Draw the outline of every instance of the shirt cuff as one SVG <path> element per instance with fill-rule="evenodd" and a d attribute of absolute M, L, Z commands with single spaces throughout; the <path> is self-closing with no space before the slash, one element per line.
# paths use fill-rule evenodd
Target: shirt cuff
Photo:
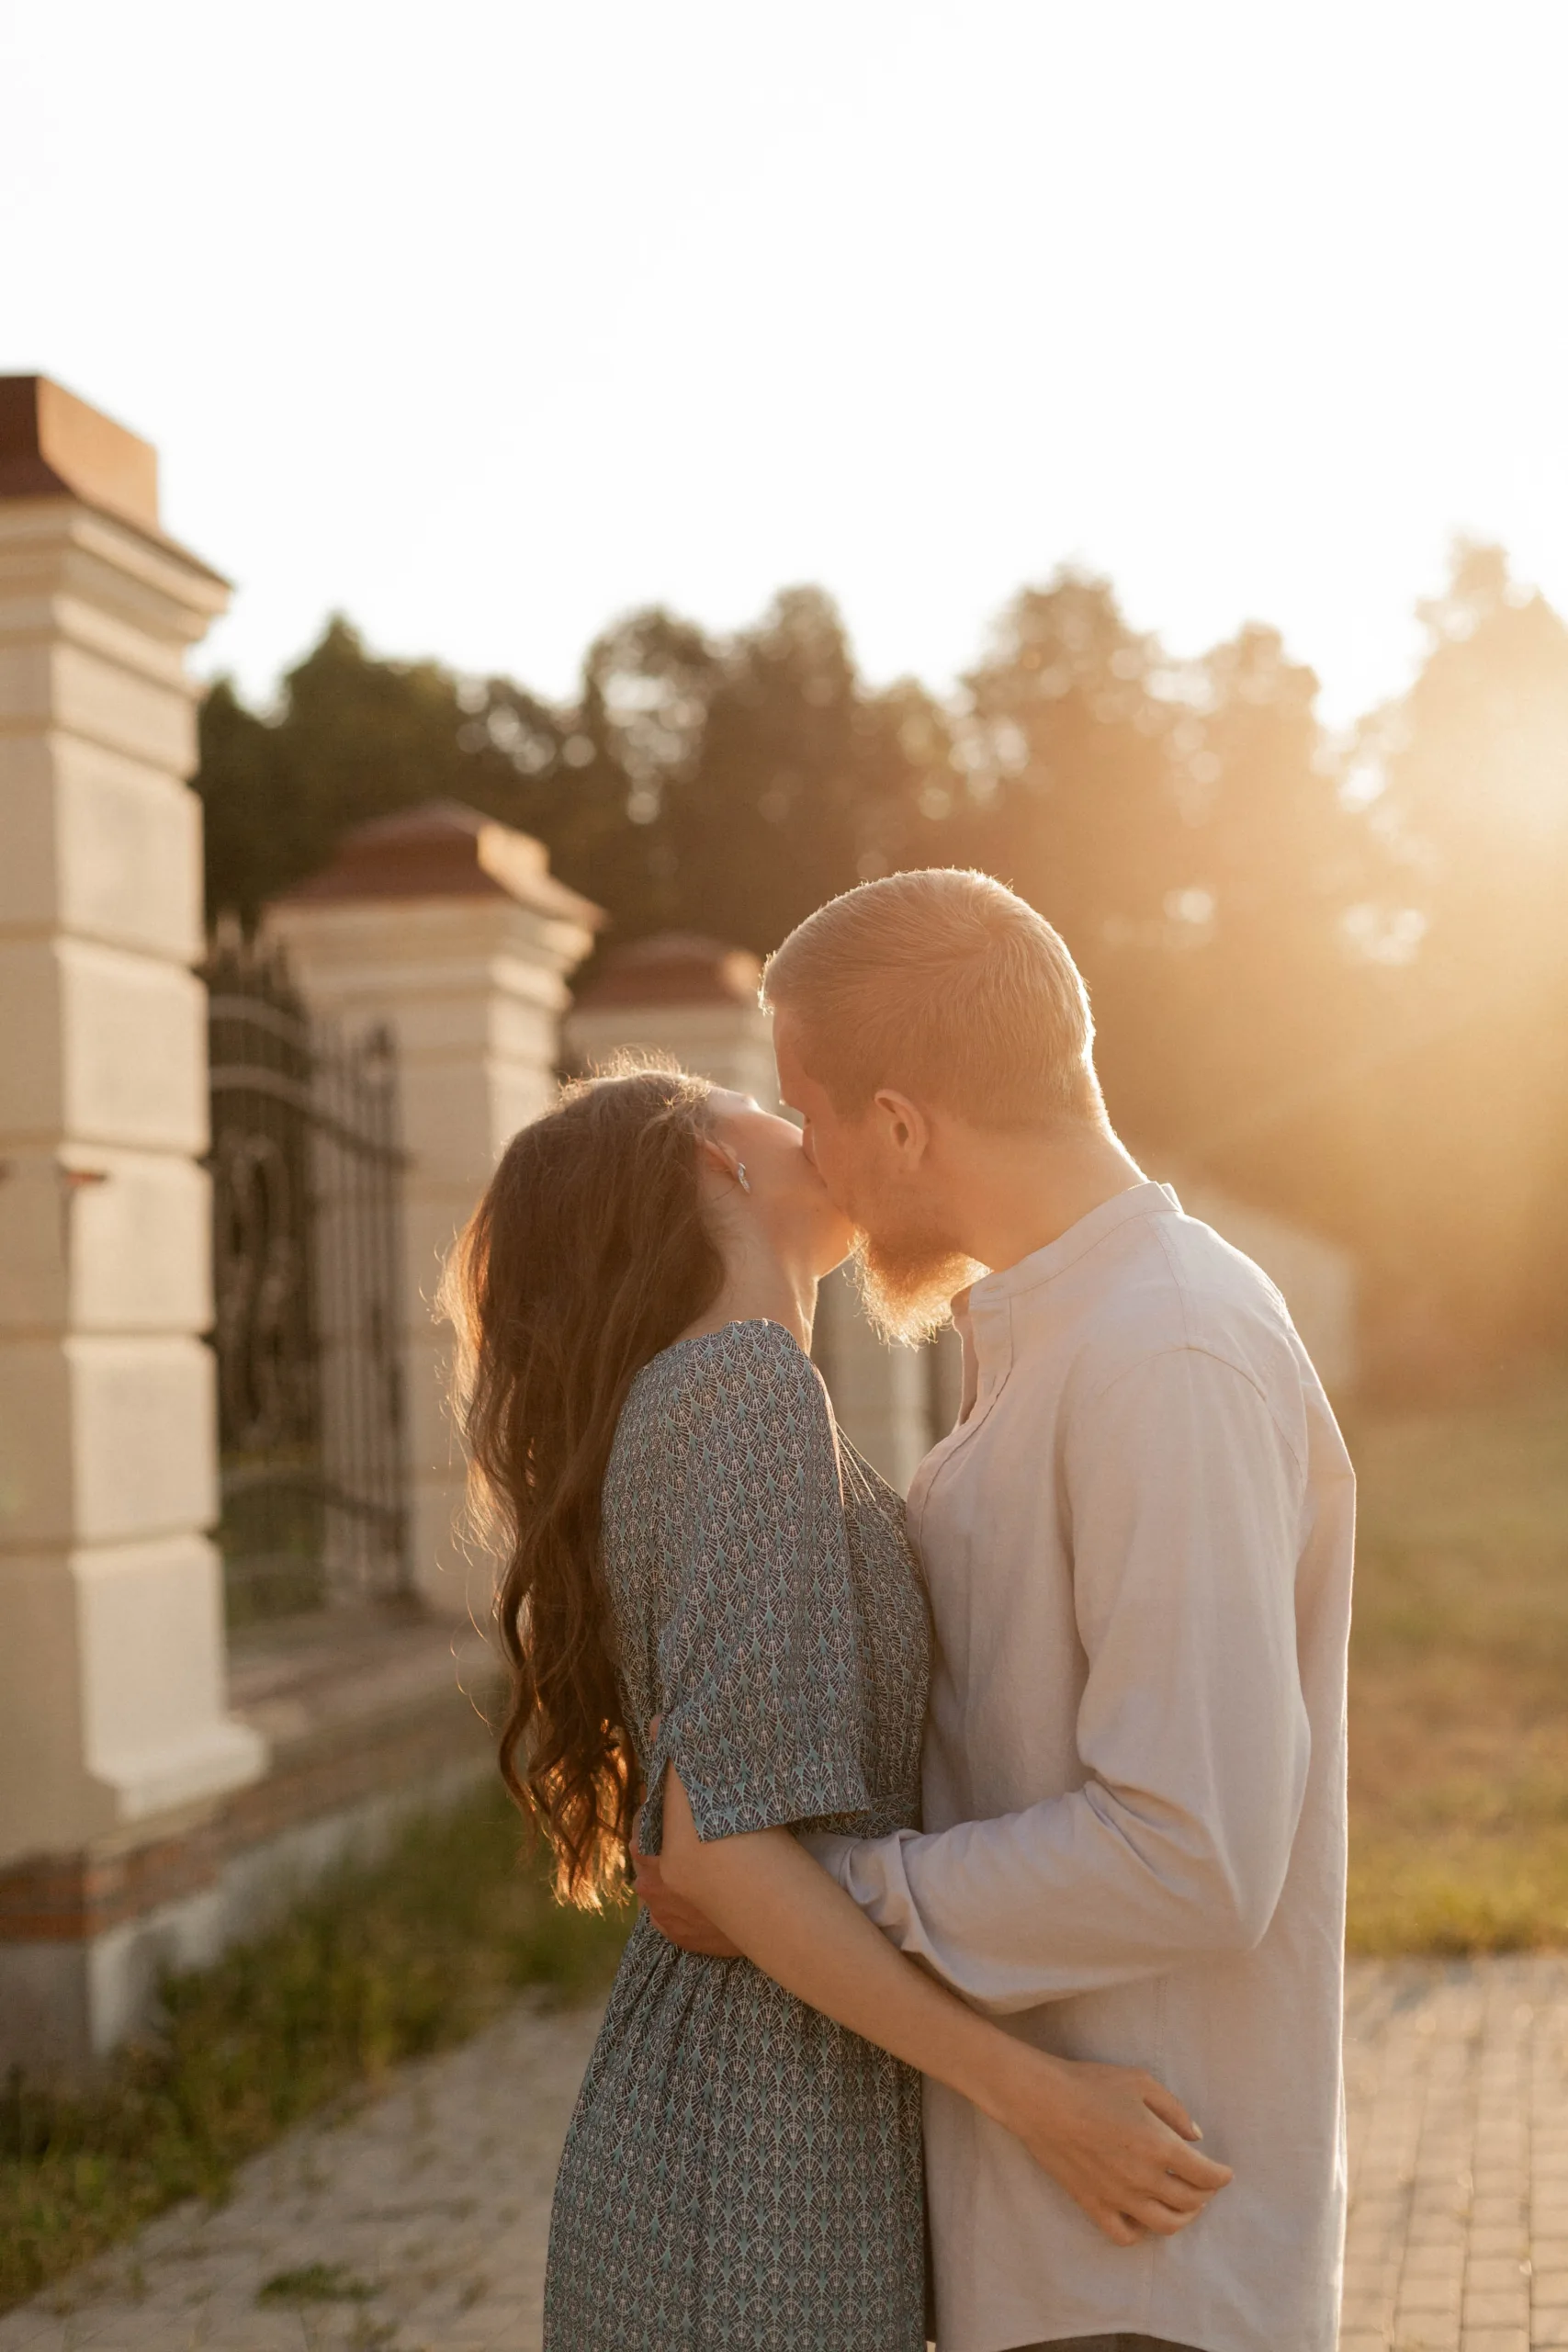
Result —
<path fill-rule="evenodd" d="M 851 1891 L 851 1876 L 853 1858 L 860 1841 L 840 1834 L 820 1831 L 801 1831 L 796 1833 L 798 1841 L 810 1856 L 846 1891 Z"/>

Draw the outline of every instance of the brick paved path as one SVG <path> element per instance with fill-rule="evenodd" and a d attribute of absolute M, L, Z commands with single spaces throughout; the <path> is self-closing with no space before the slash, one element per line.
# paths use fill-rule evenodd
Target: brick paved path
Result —
<path fill-rule="evenodd" d="M 1353 1973 L 1346 2040 L 1351 2127 L 1351 2205 L 1341 2352 L 1530 2352 L 1568 2346 L 1568 1961 L 1536 1957 L 1441 1967 L 1407 1962 Z"/>
<path fill-rule="evenodd" d="M 213 2214 L 186 2207 L 152 2225 L 132 2245 L 0 2323 L 0 2352 L 536 2352 L 545 2226 L 557 2150 L 596 2022 L 592 2013 L 553 2014 L 523 2007 L 463 2051 L 407 2069 L 389 2096 L 333 2128 L 309 2127 L 245 2168 L 231 2203 Z M 1347 2042 L 1351 2121 L 1352 2201 L 1342 2352 L 1568 2352 L 1568 1960 L 1531 1958 L 1475 1963 L 1361 1965 L 1352 1971 Z M 268 2280 L 310 2268 L 337 2299 L 257 2301 Z"/>

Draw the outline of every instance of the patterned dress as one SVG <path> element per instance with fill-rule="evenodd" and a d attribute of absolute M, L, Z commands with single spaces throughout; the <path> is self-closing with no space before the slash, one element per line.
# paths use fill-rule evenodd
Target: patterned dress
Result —
<path fill-rule="evenodd" d="M 637 1375 L 620 1419 L 604 1493 L 604 1554 L 626 1702 L 648 1772 L 643 1845 L 660 1850 L 665 1764 L 675 1760 L 702 1838 L 806 1823 L 875 1837 L 918 1824 L 919 1753 L 927 1691 L 930 1623 L 898 1498 L 836 1434 L 820 1379 L 782 1326 L 749 1321 L 673 1345 Z M 644 1915 L 630 1937 L 568 2136 L 555 2193 L 546 2290 L 546 2352 L 921 2352 L 925 2340 L 919 2076 L 799 2002 L 746 1962 L 685 1954 L 665 1941 Z"/>

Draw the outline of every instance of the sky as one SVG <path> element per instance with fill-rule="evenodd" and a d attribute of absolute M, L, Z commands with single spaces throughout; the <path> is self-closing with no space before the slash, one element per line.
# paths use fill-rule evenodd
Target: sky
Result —
<path fill-rule="evenodd" d="M 233 607 L 197 658 L 261 699 L 336 607 L 383 653 L 425 655 L 567 696 L 587 642 L 619 612 L 660 602 L 719 630 L 752 620 L 781 585 L 818 581 L 839 600 L 866 673 L 946 685 L 976 657 L 1009 595 L 1070 560 L 1109 574 L 1132 621 L 1188 655 L 1260 618 L 1318 672 L 1335 724 L 1401 690 L 1421 652 L 1416 603 L 1438 589 L 1456 532 L 1502 540 L 1519 572 L 1568 611 L 1568 6 L 1556 0 L 0 0 L 0 372 L 48 372 L 159 446 L 166 527 L 237 583 Z"/>

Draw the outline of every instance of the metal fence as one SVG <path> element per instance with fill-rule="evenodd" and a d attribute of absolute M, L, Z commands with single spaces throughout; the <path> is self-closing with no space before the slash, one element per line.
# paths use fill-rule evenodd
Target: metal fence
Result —
<path fill-rule="evenodd" d="M 209 961 L 215 1316 L 220 1419 L 222 1547 L 231 1626 L 403 1590 L 409 1578 L 409 1520 L 400 1349 L 400 1180 L 395 1056 L 384 1028 L 347 1041 L 310 1021 L 279 961 L 231 938 L 216 946 Z"/>

